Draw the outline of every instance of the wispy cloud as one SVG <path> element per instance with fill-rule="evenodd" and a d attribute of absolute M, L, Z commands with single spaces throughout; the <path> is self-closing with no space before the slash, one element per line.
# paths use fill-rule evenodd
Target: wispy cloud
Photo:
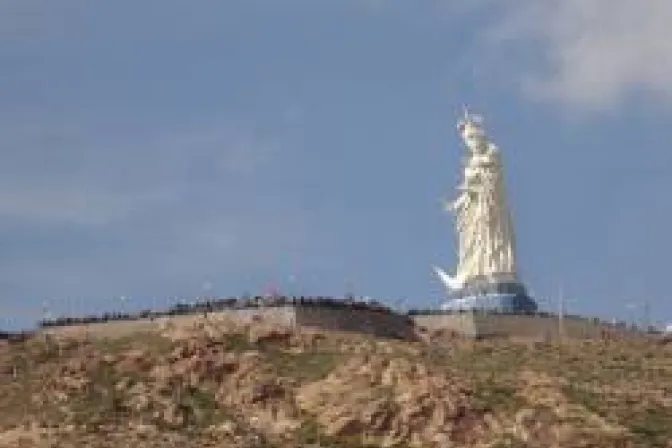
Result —
<path fill-rule="evenodd" d="M 288 269 L 313 269 L 325 263 L 333 241 L 319 226 L 320 218 L 313 213 L 289 206 L 261 207 L 254 203 L 247 207 L 207 211 L 184 208 L 172 213 L 166 212 L 149 220 L 100 232 L 93 229 L 81 232 L 75 237 L 66 231 L 58 240 L 48 238 L 49 246 L 41 248 L 26 244 L 0 256 L 2 291 L 9 295 L 19 291 L 23 297 L 55 297 L 61 300 L 80 295 L 95 300 L 102 296 L 130 294 L 148 297 L 198 293 L 200 284 L 207 278 L 216 278 L 219 285 L 226 285 L 225 293 L 233 292 L 243 284 L 254 288 L 250 276 L 278 273 Z M 23 255 L 19 251 L 30 252 Z"/>
<path fill-rule="evenodd" d="M 659 99 L 670 101 L 672 97 L 672 61 L 669 44 L 672 40 L 672 2 L 664 0 L 520 0 L 505 2 L 494 0 L 429 0 L 419 3 L 409 3 L 396 0 L 369 0 L 360 3 L 374 13 L 398 12 L 401 17 L 416 18 L 420 15 L 442 18 L 443 26 L 462 30 L 460 52 L 449 54 L 449 58 L 457 63 L 470 66 L 471 83 L 482 82 L 494 83 L 499 88 L 513 83 L 526 98 L 589 111 L 604 110 L 617 105 L 632 94 L 645 92 Z"/>
<path fill-rule="evenodd" d="M 85 225 L 101 225 L 180 200 L 181 191 L 194 183 L 217 176 L 224 178 L 253 175 L 266 166 L 277 156 L 280 147 L 277 141 L 260 137 L 221 121 L 215 120 L 208 124 L 180 130 L 156 130 L 147 135 L 120 135 L 83 128 L 74 128 L 62 125 L 7 127 L 0 134 L 0 145 L 3 149 L 3 163 L 0 167 L 0 216 L 24 221 L 48 223 L 52 222 Z"/>
<path fill-rule="evenodd" d="M 672 58 L 669 53 L 672 40 L 672 3 L 664 0 L 644 0 L 640 1 L 622 0 L 554 0 L 550 1 L 522 0 L 500 7 L 504 13 L 488 35 L 496 50 L 503 52 L 502 60 L 515 65 L 514 70 L 503 68 L 521 79 L 521 90 L 533 98 L 591 110 L 601 110 L 615 105 L 634 92 L 646 91 L 661 98 L 672 99 Z"/>
<path fill-rule="evenodd" d="M 0 217 L 47 224 L 56 223 L 69 223 L 87 226 L 94 226 L 103 225 L 116 220 L 122 219 L 165 198 L 160 192 L 145 192 L 135 195 L 109 191 L 94 191 L 84 186 L 80 188 L 70 189 L 71 187 L 54 186 L 50 188 L 38 189 L 22 186 L 19 192 L 11 187 L 4 187 L 0 193 Z"/>
<path fill-rule="evenodd" d="M 3 162 L 0 166 L 0 238 L 7 238 L 0 257 L 0 290 L 9 297 L 29 298 L 31 314 L 37 301 L 54 296 L 62 312 L 71 297 L 87 297 L 104 309 L 116 306 L 104 297 L 127 294 L 149 297 L 199 293 L 199 285 L 207 278 L 215 278 L 235 291 L 243 283 L 254 286 L 249 273 L 281 272 L 285 269 L 305 269 L 320 266 L 334 241 L 319 225 L 325 216 L 305 208 L 268 187 L 274 184 L 274 176 L 291 149 L 282 138 L 256 130 L 253 126 L 214 117 L 191 120 L 197 124 L 122 132 L 78 121 L 77 127 L 59 123 L 35 125 L 6 125 L 0 134 Z"/>

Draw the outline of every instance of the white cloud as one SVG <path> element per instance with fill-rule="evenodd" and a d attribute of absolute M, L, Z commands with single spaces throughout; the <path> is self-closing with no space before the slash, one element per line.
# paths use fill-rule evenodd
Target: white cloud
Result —
<path fill-rule="evenodd" d="M 665 0 L 516 0 L 503 7 L 506 13 L 489 36 L 496 49 L 502 52 L 504 61 L 507 57 L 507 48 L 527 48 L 522 59 L 513 58 L 509 61 L 520 65 L 514 69 L 514 76 L 521 76 L 521 88 L 535 99 L 548 100 L 571 106 L 597 110 L 615 105 L 632 93 L 645 91 L 672 100 L 672 2 Z"/>

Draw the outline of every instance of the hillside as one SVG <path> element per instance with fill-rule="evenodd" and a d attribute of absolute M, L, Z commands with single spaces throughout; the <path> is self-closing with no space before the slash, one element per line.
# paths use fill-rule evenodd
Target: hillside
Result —
<path fill-rule="evenodd" d="M 0 446 L 5 447 L 303 447 L 555 447 L 672 447 L 672 345 L 636 339 L 573 342 L 565 344 L 459 340 L 437 334 L 423 335 L 416 341 L 381 340 L 359 335 L 294 330 L 267 326 L 239 327 L 230 321 L 202 321 L 189 328 L 173 328 L 169 323 L 158 333 L 141 333 L 116 339 L 87 339 L 74 336 L 60 340 L 40 336 L 24 341 L 0 341 Z"/>

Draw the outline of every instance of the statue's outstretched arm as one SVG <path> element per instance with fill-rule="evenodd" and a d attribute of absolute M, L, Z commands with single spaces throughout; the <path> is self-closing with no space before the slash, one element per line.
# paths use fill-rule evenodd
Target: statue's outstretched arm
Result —
<path fill-rule="evenodd" d="M 468 192 L 465 191 L 453 201 L 446 201 L 445 207 L 448 212 L 458 212 L 464 208 L 469 198 Z"/>

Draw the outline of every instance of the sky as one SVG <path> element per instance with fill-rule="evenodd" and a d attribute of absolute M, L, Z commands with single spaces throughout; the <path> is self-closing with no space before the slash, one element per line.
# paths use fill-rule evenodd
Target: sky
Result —
<path fill-rule="evenodd" d="M 672 154 L 668 133 L 672 115 L 672 2 L 665 0 L 519 0 L 515 1 L 399 0 L 132 0 L 0 0 L 0 328 L 27 327 L 42 316 L 45 305 L 53 315 L 165 306 L 178 298 L 261 294 L 273 286 L 290 295 L 342 295 L 348 291 L 406 308 L 438 306 L 445 295 L 430 266 L 455 269 L 455 238 L 452 218 L 442 210 L 442 200 L 454 197 L 465 150 L 454 127 L 464 105 L 484 116 L 488 134 L 502 150 L 518 239 L 520 275 L 542 306 L 555 308 L 561 293 L 570 313 L 641 321 L 647 301 L 653 322 L 672 321 L 668 282 L 672 219 Z"/>

